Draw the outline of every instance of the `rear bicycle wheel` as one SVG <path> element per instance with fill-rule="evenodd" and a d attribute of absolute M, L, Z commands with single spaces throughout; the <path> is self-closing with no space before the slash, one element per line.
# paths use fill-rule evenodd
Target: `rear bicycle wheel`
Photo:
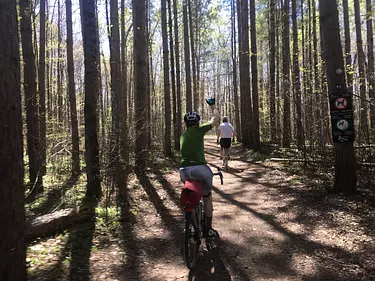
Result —
<path fill-rule="evenodd" d="M 193 217 L 195 213 L 194 211 L 185 215 L 185 219 L 184 240 L 184 259 L 187 266 L 190 269 L 194 268 L 197 262 L 199 253 L 199 230 L 197 225 Z"/>

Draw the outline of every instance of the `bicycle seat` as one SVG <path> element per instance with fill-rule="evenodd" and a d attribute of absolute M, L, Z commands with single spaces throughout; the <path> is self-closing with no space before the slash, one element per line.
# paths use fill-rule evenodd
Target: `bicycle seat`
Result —
<path fill-rule="evenodd" d="M 184 207 L 185 211 L 190 211 L 197 206 L 199 202 L 203 195 L 203 184 L 198 181 L 194 180 L 187 180 L 181 190 L 180 200 L 180 204 Z"/>

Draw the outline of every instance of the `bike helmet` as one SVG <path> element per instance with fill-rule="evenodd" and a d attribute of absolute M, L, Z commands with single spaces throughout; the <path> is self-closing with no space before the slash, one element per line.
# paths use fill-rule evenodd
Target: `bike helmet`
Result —
<path fill-rule="evenodd" d="M 200 115 L 196 112 L 188 112 L 184 117 L 184 121 L 186 124 L 187 125 L 198 124 L 200 121 Z"/>

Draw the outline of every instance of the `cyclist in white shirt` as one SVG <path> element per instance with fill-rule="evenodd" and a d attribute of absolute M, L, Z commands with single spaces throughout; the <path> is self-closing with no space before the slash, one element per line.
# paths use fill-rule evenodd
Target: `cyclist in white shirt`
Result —
<path fill-rule="evenodd" d="M 221 147 L 220 152 L 220 159 L 224 158 L 223 157 L 224 149 L 229 149 L 231 146 L 232 137 L 234 138 L 236 135 L 234 128 L 229 122 L 227 116 L 223 116 L 222 121 L 223 123 L 220 124 L 217 131 L 217 144 L 221 143 L 220 144 Z M 228 159 L 229 157 L 229 150 L 228 152 Z M 220 141 L 219 143 L 219 139 L 220 137 Z"/>

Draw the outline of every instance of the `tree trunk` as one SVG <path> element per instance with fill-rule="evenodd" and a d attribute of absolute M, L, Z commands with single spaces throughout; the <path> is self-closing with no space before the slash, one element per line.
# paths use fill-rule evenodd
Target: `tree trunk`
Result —
<path fill-rule="evenodd" d="M 375 130 L 375 81 L 374 58 L 374 49 L 373 26 L 373 21 L 372 17 L 373 13 L 371 0 L 366 0 L 366 12 L 367 18 L 366 16 L 367 26 L 367 47 L 368 65 L 367 74 L 368 80 L 368 84 L 369 88 L 368 91 L 371 103 L 370 110 L 370 114 L 371 128 Z"/>
<path fill-rule="evenodd" d="M 85 151 L 87 182 L 87 187 L 86 196 L 100 198 L 101 194 L 100 174 L 99 153 L 98 137 L 97 130 L 97 100 L 100 93 L 100 75 L 99 66 L 100 62 L 99 47 L 99 40 L 97 32 L 98 24 L 96 14 L 96 0 L 80 0 L 83 44 L 85 71 L 85 104 L 84 108 L 85 122 Z"/>
<path fill-rule="evenodd" d="M 177 5 L 177 0 L 173 0 L 173 6 L 174 22 L 175 44 L 176 67 L 176 91 L 177 113 L 177 125 L 175 137 L 175 148 L 176 150 L 180 150 L 180 137 L 182 128 L 182 124 L 181 117 L 182 119 L 181 97 L 181 80 L 180 61 L 179 40 L 178 28 Z"/>
<path fill-rule="evenodd" d="M 190 113 L 193 109 L 192 98 L 191 79 L 190 60 L 189 34 L 189 30 L 188 11 L 188 5 L 187 1 L 191 1 L 189 0 L 183 0 L 183 14 L 184 36 L 184 49 L 185 67 L 186 95 L 186 111 Z"/>
<path fill-rule="evenodd" d="M 26 222 L 25 233 L 25 240 L 30 242 L 39 237 L 43 237 L 50 236 L 67 229 L 77 224 L 80 224 L 93 219 L 95 216 L 95 212 L 90 209 L 77 210 L 73 209 L 65 209 L 37 217 Z"/>
<path fill-rule="evenodd" d="M 253 148 L 253 117 L 251 97 L 250 87 L 250 83 L 249 54 L 250 56 L 249 47 L 249 41 L 248 4 L 247 0 L 241 0 L 240 13 L 238 13 L 239 20 L 241 21 L 240 26 L 241 24 L 241 42 L 239 45 L 241 49 L 239 50 L 240 54 L 240 61 L 243 64 L 240 64 L 241 100 L 243 106 L 241 109 L 241 119 L 243 142 L 248 148 Z"/>
<path fill-rule="evenodd" d="M 180 140 L 178 139 L 177 126 L 177 119 L 181 118 L 177 115 L 177 103 L 176 98 L 177 100 L 176 91 L 176 84 L 175 67 L 173 41 L 173 28 L 172 17 L 171 0 L 168 0 L 168 16 L 169 38 L 170 60 L 171 69 L 170 70 L 171 77 L 172 95 L 172 103 L 173 107 L 172 111 L 173 111 L 172 115 L 173 119 L 173 127 L 174 143 L 174 147 L 176 147 L 176 142 Z"/>
<path fill-rule="evenodd" d="M 123 108 L 121 74 L 120 47 L 119 22 L 118 15 L 118 0 L 110 0 L 110 51 L 110 56 L 111 88 L 112 110 L 112 130 L 111 138 L 112 142 L 111 145 L 110 162 L 112 166 L 111 172 L 113 176 L 112 178 L 115 182 L 118 189 L 123 183 L 124 168 L 120 159 L 121 145 L 120 139 L 122 139 L 123 131 Z"/>
<path fill-rule="evenodd" d="M 46 92 L 45 69 L 46 49 L 46 23 L 45 0 L 40 0 L 40 12 L 39 10 L 40 17 L 40 44 L 39 53 L 40 51 L 39 60 L 39 70 L 38 74 L 39 84 L 38 83 L 39 91 L 39 111 L 40 133 L 40 151 L 41 165 L 42 169 L 41 176 L 44 176 L 46 173 L 46 150 L 47 146 L 46 139 L 46 104 L 45 100 Z"/>
<path fill-rule="evenodd" d="M 29 0 L 22 0 L 19 2 L 20 8 L 21 24 L 20 22 L 22 45 L 22 50 L 24 66 L 24 88 L 26 108 L 27 138 L 27 142 L 29 162 L 29 172 L 31 188 L 32 188 L 31 197 L 32 198 L 43 190 L 42 172 L 41 167 L 39 135 L 38 108 L 37 100 L 36 83 L 35 56 L 33 52 L 30 8 L 30 4 Z"/>
<path fill-rule="evenodd" d="M 121 66 L 122 88 L 123 110 L 123 121 L 119 121 L 123 123 L 123 133 L 120 138 L 121 148 L 120 147 L 122 157 L 124 161 L 126 169 L 129 163 L 129 143 L 128 145 L 129 140 L 128 133 L 129 135 L 128 120 L 128 93 L 127 88 L 128 80 L 127 65 L 126 61 L 127 51 L 127 38 L 132 26 L 131 24 L 129 28 L 125 34 L 125 1 L 121 1 L 121 21 L 120 19 L 121 25 Z"/>
<path fill-rule="evenodd" d="M 302 122 L 301 98 L 300 74 L 300 70 L 298 56 L 299 52 L 298 43 L 298 37 L 297 14 L 297 7 L 296 0 L 292 0 L 292 8 L 293 42 L 293 77 L 292 82 L 294 86 L 294 100 L 296 107 L 296 128 L 297 144 L 299 148 L 302 148 L 304 142 Z"/>
<path fill-rule="evenodd" d="M 0 237 L 1 244 L 0 251 L 0 280 L 9 280 L 26 281 L 27 277 L 26 268 L 26 249 L 24 239 L 24 223 L 25 219 L 24 202 L 24 191 L 23 144 L 22 127 L 20 79 L 20 60 L 19 49 L 17 12 L 16 1 L 9 0 L 0 2 L 0 94 L 0 110 L 1 114 L 0 123 L 1 132 L 0 137 L 0 167 L 1 173 L 0 188 L 1 192 L 0 199 L 1 226 Z M 24 2 L 22 8 L 25 9 Z"/>
<path fill-rule="evenodd" d="M 66 0 L 66 12 L 67 34 L 67 60 L 68 82 L 68 87 L 70 110 L 70 114 L 72 134 L 72 176 L 77 177 L 80 172 L 79 142 L 78 123 L 77 116 L 76 97 L 74 75 L 74 67 L 73 56 L 74 58 L 73 49 L 73 40 L 72 17 L 72 5 L 71 0 Z"/>
<path fill-rule="evenodd" d="M 192 90 L 193 108 L 194 112 L 199 110 L 199 94 L 197 91 L 197 85 L 196 64 L 196 51 L 195 46 L 194 31 L 196 27 L 194 29 L 193 22 L 193 11 L 191 3 L 192 0 L 188 0 L 189 25 L 190 39 L 191 53 L 192 69 Z M 195 9 L 197 9 L 196 6 Z"/>
<path fill-rule="evenodd" d="M 269 0 L 269 17 L 270 15 L 269 22 L 269 63 L 269 84 L 270 118 L 270 137 L 272 142 L 276 142 L 277 138 L 276 123 L 276 105 L 275 101 L 276 73 L 276 33 L 275 35 L 276 29 L 276 0 Z"/>
<path fill-rule="evenodd" d="M 290 147 L 290 140 L 291 128 L 290 119 L 291 115 L 290 110 L 290 44 L 289 42 L 290 38 L 289 9 L 289 0 L 285 0 L 284 6 L 283 23 L 283 79 L 282 83 L 283 83 L 284 108 L 283 113 L 284 111 L 283 118 L 283 147 Z"/>
<path fill-rule="evenodd" d="M 364 140 L 365 142 L 369 142 L 368 115 L 368 106 L 366 94 L 365 64 L 366 64 L 365 58 L 365 54 L 363 48 L 362 34 L 361 28 L 360 7 L 359 0 L 354 0 L 355 21 L 356 31 L 356 36 L 358 59 L 359 80 L 360 94 L 360 116 L 359 137 L 359 141 Z"/>
<path fill-rule="evenodd" d="M 169 61 L 168 38 L 167 15 L 166 0 L 161 0 L 161 15 L 162 33 L 163 55 L 164 77 L 164 119 L 165 123 L 164 142 L 164 154 L 167 158 L 172 156 L 171 145 L 171 110 L 170 91 L 169 70 L 170 72 L 169 65 Z"/>
<path fill-rule="evenodd" d="M 146 167 L 148 155 L 147 146 L 148 135 L 147 116 L 147 102 L 149 94 L 147 85 L 148 81 L 147 68 L 147 63 L 148 37 L 146 33 L 147 23 L 146 4 L 146 0 L 132 0 L 134 35 L 134 43 L 133 47 L 134 55 L 134 84 L 135 124 L 135 131 L 136 135 L 135 142 L 135 150 L 136 158 L 135 162 L 136 166 L 136 172 L 142 173 Z"/>
<path fill-rule="evenodd" d="M 258 53 L 257 55 L 256 23 L 256 19 L 255 0 L 250 0 L 250 14 L 251 36 L 251 64 L 252 86 L 252 93 L 253 115 L 253 148 L 258 151 L 260 148 L 259 111 L 258 82 L 258 70 L 257 59 Z"/>
<path fill-rule="evenodd" d="M 235 0 L 231 0 L 231 13 L 232 19 L 231 24 L 232 34 L 231 38 L 232 40 L 231 44 L 232 48 L 232 54 L 233 82 L 233 89 L 234 109 L 235 121 L 237 133 L 238 138 L 241 139 L 241 133 L 240 126 L 241 128 L 240 122 L 238 98 L 238 83 L 237 64 L 237 60 L 236 39 L 236 27 L 235 22 L 236 18 L 235 7 Z"/>
<path fill-rule="evenodd" d="M 333 1 L 319 0 L 320 18 L 320 27 L 322 31 L 323 49 L 323 53 L 326 66 L 328 88 L 328 92 L 332 93 L 336 91 L 336 85 L 340 84 L 345 86 L 345 75 L 344 71 L 340 75 L 337 69 L 344 70 L 344 63 L 340 37 L 338 13 L 336 0 Z M 355 193 L 356 187 L 356 161 L 352 142 L 346 143 L 335 143 L 335 190 L 349 194 Z"/>
<path fill-rule="evenodd" d="M 345 66 L 347 78 L 347 86 L 352 89 L 353 85 L 353 79 L 351 61 L 351 40 L 349 17 L 348 0 L 342 0 L 343 10 L 344 29 L 345 35 Z"/>

